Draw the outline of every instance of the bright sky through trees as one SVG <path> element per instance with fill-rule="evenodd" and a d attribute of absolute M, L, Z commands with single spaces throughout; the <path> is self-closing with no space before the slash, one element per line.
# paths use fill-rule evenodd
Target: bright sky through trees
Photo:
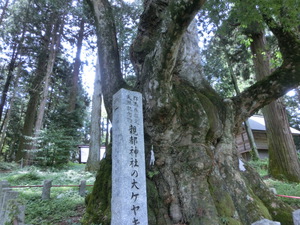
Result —
<path fill-rule="evenodd" d="M 82 76 L 83 86 L 84 88 L 87 92 L 90 98 L 92 97 L 94 85 L 94 81 L 96 68 L 95 69 L 96 59 L 97 57 L 93 55 L 88 55 L 86 59 L 88 62 L 88 64 L 83 65 L 83 71 Z M 85 53 L 85 51 L 82 52 Z"/>

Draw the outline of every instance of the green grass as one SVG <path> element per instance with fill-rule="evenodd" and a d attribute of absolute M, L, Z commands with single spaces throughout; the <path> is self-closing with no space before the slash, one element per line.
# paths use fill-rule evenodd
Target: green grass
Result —
<path fill-rule="evenodd" d="M 277 192 L 277 194 L 281 195 L 294 196 L 300 197 L 300 184 L 298 183 L 290 183 L 277 180 L 270 179 L 266 179 L 265 182 L 269 188 L 270 187 L 275 188 Z M 296 199 L 283 197 L 277 197 L 291 206 L 296 209 L 299 209 L 300 207 L 300 199 Z"/>
<path fill-rule="evenodd" d="M 20 193 L 20 199 L 26 206 L 26 224 L 39 225 L 65 224 L 80 225 L 77 219 L 75 223 L 72 218 L 80 217 L 85 207 L 84 204 L 84 198 L 78 195 L 78 187 L 51 187 L 51 200 L 41 200 L 42 188 L 23 188 L 17 189 Z M 42 185 L 44 180 L 48 179 L 52 180 L 52 185 L 78 185 L 81 180 L 86 180 L 88 184 L 93 184 L 95 179 L 95 174 L 84 171 L 85 165 L 81 164 L 70 163 L 62 169 L 48 168 L 28 167 L 21 169 L 16 164 L 1 164 L 0 171 L 0 180 L 8 180 L 12 186 L 23 185 Z M 279 195 L 300 196 L 300 184 L 296 183 L 289 183 L 268 178 L 264 180 L 267 186 L 275 188 Z M 268 160 L 260 160 L 253 162 L 249 162 L 259 173 L 263 178 L 268 174 Z M 277 197 L 279 198 L 296 209 L 300 207 L 300 200 L 287 198 Z M 91 192 L 92 187 L 87 187 L 88 192 Z"/>
<path fill-rule="evenodd" d="M 77 219 L 75 223 L 72 218 L 80 218 L 84 209 L 84 197 L 79 196 L 79 187 L 51 187 L 51 200 L 41 200 L 42 191 L 42 187 L 35 187 L 33 188 L 20 188 L 16 189 L 20 194 L 20 200 L 26 207 L 25 223 L 35 225 L 45 225 L 60 224 L 64 222 L 63 224 L 73 224 L 71 225 L 80 224 Z M 0 180 L 7 180 L 11 186 L 28 185 L 42 185 L 45 179 L 52 180 L 52 185 L 79 185 L 81 180 L 86 180 L 86 184 L 93 184 L 95 179 L 95 174 L 83 171 L 85 166 L 86 165 L 70 163 L 62 169 L 50 168 L 26 167 L 22 169 L 14 166 L 13 168 L 7 165 L 6 164 L 7 170 L 2 169 L 0 172 Z M 87 187 L 87 191 L 91 193 L 92 187 Z"/>
<path fill-rule="evenodd" d="M 268 174 L 268 159 L 262 159 L 258 160 L 252 161 L 247 162 L 259 173 L 261 177 L 267 176 Z"/>
<path fill-rule="evenodd" d="M 268 187 L 273 188 L 275 188 L 278 195 L 280 195 L 295 196 L 300 197 L 300 184 L 298 183 L 289 182 L 272 179 L 273 178 L 268 177 L 268 160 L 266 159 L 262 159 L 264 160 L 250 161 L 249 163 L 252 167 L 256 169 L 256 170 L 260 175 L 260 176 L 264 178 L 265 177 L 264 181 Z M 277 197 L 279 198 L 283 201 L 288 204 L 292 207 L 296 209 L 300 209 L 300 199 L 296 199 L 281 197 Z"/>
<path fill-rule="evenodd" d="M 15 163 L 9 163 L 1 161 L 0 162 L 0 171 L 4 172 L 8 171 L 15 170 L 20 167 L 19 166 L 19 165 Z"/>

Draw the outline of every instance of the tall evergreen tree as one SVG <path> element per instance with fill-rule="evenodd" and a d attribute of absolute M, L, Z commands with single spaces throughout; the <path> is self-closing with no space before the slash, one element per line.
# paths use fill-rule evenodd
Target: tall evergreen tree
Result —
<path fill-rule="evenodd" d="M 17 5 L 16 8 L 11 7 L 9 18 L 5 22 L 3 27 L 8 26 L 2 30 L 4 36 L 3 41 L 7 42 L 8 46 L 10 50 L 10 59 L 8 63 L 7 68 L 5 71 L 6 75 L 6 80 L 2 90 L 0 102 L 0 122 L 2 117 L 3 113 L 5 107 L 10 86 L 13 82 L 15 69 L 20 62 L 18 62 L 20 57 L 21 51 L 23 47 L 24 43 L 25 35 L 28 29 L 29 10 L 29 6 L 27 0 Z M 3 11 L 1 16 L 4 17 L 5 13 L 8 9 L 8 2 L 7 0 L 4 6 Z M 15 14 L 19 9 L 23 12 L 18 16 L 23 16 L 23 20 L 20 20 Z"/>
<path fill-rule="evenodd" d="M 70 90 L 73 71 L 75 70 L 70 63 L 70 50 L 66 51 L 66 46 L 72 45 L 78 32 L 74 28 L 78 18 L 82 18 L 83 6 L 75 1 L 35 1 L 22 0 L 18 1 L 8 1 L 8 6 L 3 14 L 0 32 L 0 47 L 2 51 L 0 60 L 1 68 L 0 84 L 1 98 L 6 100 L 1 102 L 0 107 L 3 113 L 1 126 L 1 150 L 5 158 L 11 160 L 16 155 L 17 160 L 28 157 L 28 151 L 35 143 L 39 145 L 35 149 L 41 157 L 41 150 L 46 147 L 38 144 L 43 142 L 37 139 L 49 137 L 51 132 L 62 131 L 64 137 L 80 141 L 80 135 L 79 131 L 82 127 L 85 119 L 85 112 L 88 102 L 86 95 L 82 87 L 80 75 L 77 74 L 77 82 L 76 86 L 77 92 L 73 94 L 76 100 L 72 105 L 77 107 L 70 114 Z M 74 146 L 64 150 L 66 162 L 70 159 L 70 151 L 78 149 Z M 42 133 L 41 137 L 32 138 L 35 130 Z M 1 9 L 6 7 L 0 3 Z M 58 114 L 64 112 L 64 117 Z M 76 71 L 80 71 L 78 66 Z M 14 87 L 10 84 L 14 83 Z"/>
<path fill-rule="evenodd" d="M 285 109 L 281 100 L 277 100 L 266 106 L 262 109 L 266 124 L 268 144 L 269 160 L 269 174 L 273 177 L 279 179 L 283 179 L 296 182 L 300 182 L 300 164 L 297 156 L 296 149 Z M 252 39 L 251 46 L 256 73 L 257 80 L 261 80 L 263 79 L 271 74 L 269 51 L 267 50 L 264 32 L 260 31 L 252 31 L 250 35 Z"/>
<path fill-rule="evenodd" d="M 42 92 L 40 102 L 38 108 L 37 116 L 34 129 L 35 136 L 38 136 L 43 124 L 43 120 L 45 112 L 45 110 L 48 99 L 50 84 L 51 76 L 53 73 L 53 69 L 56 57 L 57 54 L 60 48 L 61 39 L 63 34 L 64 20 L 64 15 L 62 15 L 56 22 L 53 29 L 53 35 L 51 38 L 51 42 L 49 45 L 49 55 L 46 69 L 44 79 Z"/>
<path fill-rule="evenodd" d="M 80 69 L 81 65 L 81 61 L 80 57 L 83 43 L 84 35 L 85 18 L 81 18 L 79 22 L 79 30 L 76 39 L 77 42 L 76 47 L 77 48 L 76 55 L 74 62 L 74 67 L 72 76 L 71 80 L 71 84 L 69 109 L 70 113 L 75 110 L 76 106 L 76 102 L 77 98 L 76 97 L 78 94 L 78 86 Z"/>
<path fill-rule="evenodd" d="M 49 81 L 56 53 L 59 47 L 57 44 L 59 37 L 58 33 L 60 25 L 63 24 L 65 14 L 64 10 L 60 10 L 62 6 L 63 9 L 67 9 L 68 1 L 57 2 L 55 1 L 50 4 L 42 1 L 31 4 L 31 10 L 35 10 L 36 20 L 33 22 L 36 27 L 37 33 L 34 42 L 39 38 L 40 47 L 38 50 L 36 61 L 34 73 L 29 91 L 29 99 L 25 116 L 24 125 L 21 138 L 16 156 L 16 160 L 25 159 L 26 164 L 28 164 L 30 159 L 30 149 L 32 149 L 32 141 L 29 137 L 34 137 L 34 128 L 39 129 L 42 125 L 42 120 L 44 112 L 44 107 L 43 105 L 47 99 L 47 88 L 44 89 L 44 100 L 41 101 L 40 94 L 42 91 L 45 84 L 49 83 Z M 37 113 L 40 102 L 42 102 L 39 115 Z M 38 123 L 37 121 L 37 117 L 38 115 Z"/>
<path fill-rule="evenodd" d="M 94 89 L 92 101 L 91 123 L 90 136 L 90 142 L 89 153 L 87 162 L 85 170 L 89 171 L 96 171 L 99 169 L 100 163 L 100 150 L 102 142 L 101 137 L 101 117 L 102 97 L 101 80 L 99 67 L 99 63 L 97 62 L 95 79 L 94 84 Z"/>

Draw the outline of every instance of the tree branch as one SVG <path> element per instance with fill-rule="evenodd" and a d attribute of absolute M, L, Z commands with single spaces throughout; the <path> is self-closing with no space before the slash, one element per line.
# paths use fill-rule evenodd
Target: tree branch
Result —
<path fill-rule="evenodd" d="M 182 36 L 198 11 L 206 0 L 196 0 L 192 1 L 178 0 L 149 0 L 144 6 L 145 10 L 141 16 L 137 37 L 131 48 L 131 56 L 138 78 L 138 82 L 143 83 L 143 79 L 155 76 L 159 76 L 163 80 L 169 80 L 171 72 L 174 67 Z M 155 64 L 154 71 L 146 73 L 143 67 L 145 60 L 151 60 L 153 65 Z"/>
<path fill-rule="evenodd" d="M 120 64 L 118 46 L 116 36 L 116 31 L 114 21 L 114 17 L 112 13 L 112 9 L 110 3 L 106 0 L 87 0 L 90 5 L 92 9 L 95 20 L 97 31 L 97 36 L 98 52 L 100 69 L 102 85 L 102 89 L 103 93 L 105 106 L 108 113 L 108 117 L 111 119 L 112 102 L 112 98 L 113 94 L 117 92 L 121 88 L 126 86 L 126 84 L 122 77 L 121 69 Z"/>
<path fill-rule="evenodd" d="M 237 112 L 237 121 L 238 123 L 244 120 L 248 117 L 252 115 L 261 108 L 266 105 L 287 93 L 289 91 L 295 88 L 300 85 L 300 41 L 296 34 L 294 34 L 292 30 L 285 29 L 280 25 L 275 22 L 271 17 L 264 16 L 265 21 L 277 39 L 279 44 L 280 50 L 282 54 L 283 58 L 283 62 L 282 66 L 275 70 L 271 75 L 264 79 L 258 82 L 247 89 L 239 95 L 233 98 L 234 103 L 235 101 Z"/>
<path fill-rule="evenodd" d="M 291 28 L 286 29 L 276 22 L 273 18 L 266 15 L 263 15 L 264 20 L 268 26 L 269 28 L 276 37 L 284 60 L 289 61 L 291 60 L 290 57 L 297 57 L 299 61 L 300 53 L 300 43 L 299 34 L 295 34 Z M 295 25 L 298 26 L 298 24 Z"/>
<path fill-rule="evenodd" d="M 266 105 L 273 101 L 282 96 L 292 89 L 296 88 L 300 83 L 300 60 L 293 61 L 287 61 L 279 68 L 274 71 L 271 75 L 264 79 L 256 83 L 237 96 L 232 98 L 236 106 L 236 112 L 237 117 L 239 117 L 237 122 L 240 122 L 252 115 L 261 108 Z"/>

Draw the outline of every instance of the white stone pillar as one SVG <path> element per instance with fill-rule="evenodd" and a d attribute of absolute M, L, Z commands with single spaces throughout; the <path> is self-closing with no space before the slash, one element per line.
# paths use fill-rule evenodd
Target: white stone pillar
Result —
<path fill-rule="evenodd" d="M 112 136 L 113 140 L 112 151 L 112 201 L 111 205 L 112 211 L 112 216 L 111 225 L 148 225 L 147 204 L 146 187 L 145 164 L 144 137 L 142 107 L 142 95 L 139 93 L 122 89 L 113 96 L 113 117 L 112 126 L 113 132 Z"/>

